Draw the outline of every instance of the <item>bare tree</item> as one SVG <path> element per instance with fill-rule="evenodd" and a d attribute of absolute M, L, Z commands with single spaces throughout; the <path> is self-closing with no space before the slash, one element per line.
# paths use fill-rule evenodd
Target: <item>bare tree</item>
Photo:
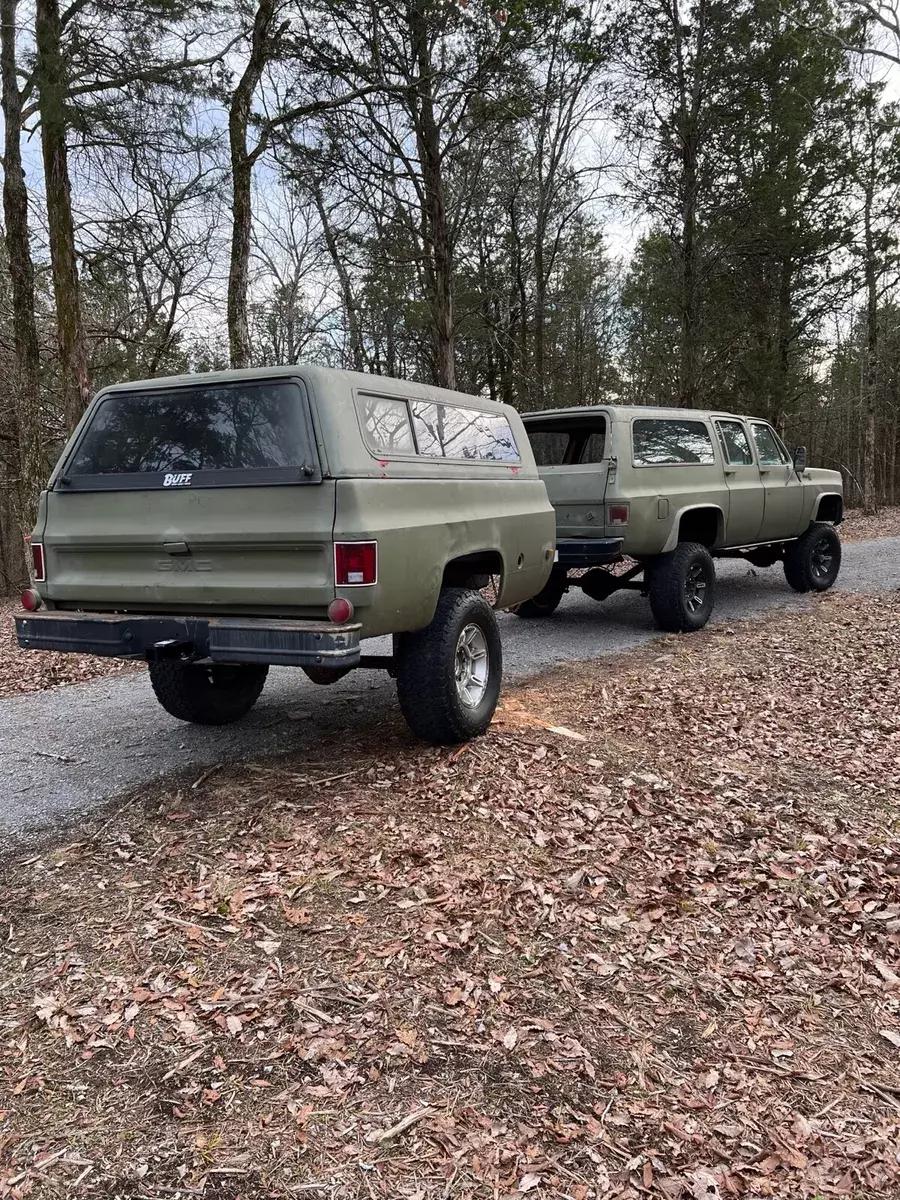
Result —
<path fill-rule="evenodd" d="M 25 531 L 30 530 L 35 518 L 38 491 L 42 483 L 45 468 L 40 409 L 40 351 L 36 319 L 34 268 L 30 247 L 29 206 L 21 155 L 23 120 L 22 94 L 19 87 L 16 46 L 16 21 L 18 0 L 1 0 L 0 9 L 0 73 L 2 77 L 2 104 L 4 117 L 3 196 L 6 244 L 12 294 L 13 324 L 17 377 L 16 429 L 17 435 L 18 485 L 15 490 L 17 516 Z"/>
<path fill-rule="evenodd" d="M 62 24 L 58 0 L 36 0 L 35 37 L 36 48 L 35 79 L 38 97 L 49 240 L 56 308 L 65 427 L 70 432 L 75 428 L 90 398 L 91 388 L 82 316 L 80 284 L 77 265 L 68 158 L 66 101 L 67 97 L 67 77 L 62 48 Z"/>
<path fill-rule="evenodd" d="M 377 84 L 357 87 L 345 93 L 314 100 L 293 101 L 277 95 L 277 89 L 273 88 L 273 110 L 254 115 L 252 105 L 267 67 L 279 57 L 297 52 L 291 48 L 296 38 L 286 39 L 291 28 L 289 20 L 279 21 L 280 13 L 276 0 L 259 0 L 249 32 L 249 56 L 229 102 L 229 142 L 232 179 L 232 236 L 228 291 L 228 332 L 232 367 L 248 367 L 251 357 L 248 317 L 249 272 L 252 237 L 252 179 L 254 167 L 271 143 L 274 134 L 285 127 L 303 123 L 311 117 L 332 111 L 379 89 Z M 259 133 L 254 147 L 249 146 L 249 129 L 252 121 Z M 295 79 L 287 91 L 296 93 Z"/>

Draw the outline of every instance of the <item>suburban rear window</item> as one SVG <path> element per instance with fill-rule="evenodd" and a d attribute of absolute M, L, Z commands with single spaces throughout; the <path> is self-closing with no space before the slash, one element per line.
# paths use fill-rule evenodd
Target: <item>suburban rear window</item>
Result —
<path fill-rule="evenodd" d="M 437 403 L 414 401 L 410 404 L 418 453 L 425 456 L 491 461 L 519 461 L 520 456 L 513 432 L 507 419 L 503 415 Z"/>
<path fill-rule="evenodd" d="M 641 418 L 633 421 L 633 461 L 636 466 L 689 464 L 712 464 L 715 460 L 711 437 L 707 426 L 701 421 L 655 418 Z"/>
<path fill-rule="evenodd" d="M 604 461 L 606 453 L 606 419 L 601 416 L 593 419 L 590 426 L 584 425 L 581 418 L 578 425 L 570 421 L 562 421 L 555 425 L 537 425 L 526 422 L 526 429 L 538 466 L 550 466 L 584 464 L 598 464 Z"/>
<path fill-rule="evenodd" d="M 321 476 L 310 427 L 305 395 L 297 381 L 268 380 L 166 390 L 112 393 L 101 401 L 57 481 L 63 486 L 121 488 L 186 487 L 309 482 L 317 482 Z"/>

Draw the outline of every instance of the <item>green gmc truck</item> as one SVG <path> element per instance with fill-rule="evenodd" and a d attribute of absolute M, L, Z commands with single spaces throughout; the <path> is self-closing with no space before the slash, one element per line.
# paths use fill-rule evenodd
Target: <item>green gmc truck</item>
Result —
<path fill-rule="evenodd" d="M 16 624 L 21 647 L 146 659 L 157 699 L 174 717 L 203 724 L 224 724 L 245 715 L 259 697 L 270 664 L 296 665 L 317 683 L 330 683 L 357 666 L 387 669 L 395 674 L 401 710 L 416 735 L 435 742 L 460 742 L 486 729 L 497 702 L 503 668 L 496 614 L 480 591 L 494 578 L 497 608 L 517 605 L 543 589 L 553 565 L 555 519 L 518 414 L 508 406 L 424 385 L 314 367 L 287 367 L 148 380 L 106 389 L 93 400 L 43 491 L 32 541 L 35 587 L 26 592 Z M 361 639 L 394 634 L 391 656 L 366 656 Z"/>
<path fill-rule="evenodd" d="M 798 592 L 823 591 L 836 582 L 842 552 L 836 528 L 843 516 L 841 473 L 807 467 L 805 447 L 790 455 L 773 427 L 765 421 L 727 413 L 610 405 L 525 414 L 524 423 L 557 517 L 557 564 L 544 590 L 516 610 L 521 617 L 550 616 L 570 586 L 577 586 L 599 602 L 621 588 L 634 588 L 648 596 L 656 623 L 665 631 L 684 632 L 699 629 L 708 621 L 714 606 L 715 557 L 741 558 L 760 568 L 782 563 L 788 584 Z M 627 569 L 610 569 L 628 559 Z"/>

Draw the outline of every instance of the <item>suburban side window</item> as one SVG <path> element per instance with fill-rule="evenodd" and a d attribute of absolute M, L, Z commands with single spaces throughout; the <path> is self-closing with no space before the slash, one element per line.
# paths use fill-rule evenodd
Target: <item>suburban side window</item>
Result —
<path fill-rule="evenodd" d="M 736 421 L 718 421 L 717 425 L 726 459 L 730 465 L 753 465 L 753 456 L 746 432 L 743 425 Z"/>
<path fill-rule="evenodd" d="M 567 431 L 560 431 L 540 429 L 527 430 L 529 440 L 538 466 L 556 466 L 566 464 L 570 459 L 569 451 L 573 436 Z"/>
<path fill-rule="evenodd" d="M 415 449 L 409 412 L 406 400 L 364 394 L 359 396 L 364 429 L 368 441 L 374 450 L 388 453 L 413 454 Z"/>
<path fill-rule="evenodd" d="M 431 457 L 459 458 L 480 461 L 519 461 L 520 457 L 513 432 L 505 416 L 443 404 L 413 400 L 411 404 L 416 443 L 420 454 Z"/>
<path fill-rule="evenodd" d="M 716 460 L 708 427 L 702 421 L 656 418 L 652 419 L 636 419 L 633 423 L 633 461 L 635 466 L 690 464 L 712 464 Z"/>
<path fill-rule="evenodd" d="M 786 461 L 781 452 L 774 432 L 768 424 L 753 422 L 752 428 L 760 465 L 765 466 L 771 466 L 778 465 Z"/>
<path fill-rule="evenodd" d="M 605 430 L 590 433 L 586 441 L 580 457 L 580 463 L 598 464 L 603 462 L 605 457 Z"/>

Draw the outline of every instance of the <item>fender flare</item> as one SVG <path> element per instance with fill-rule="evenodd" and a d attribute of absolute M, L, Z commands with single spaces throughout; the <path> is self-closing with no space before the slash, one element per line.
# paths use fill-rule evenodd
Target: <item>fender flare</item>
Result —
<path fill-rule="evenodd" d="M 671 552 L 678 545 L 680 524 L 684 515 L 691 512 L 700 510 L 713 511 L 717 514 L 717 528 L 716 537 L 713 543 L 713 547 L 723 546 L 725 539 L 725 514 L 720 505 L 708 502 L 707 503 L 689 504 L 676 511 L 668 537 L 661 553 Z"/>
<path fill-rule="evenodd" d="M 819 514 L 823 500 L 830 499 L 836 499 L 838 502 L 840 515 L 838 521 L 834 524 L 839 524 L 843 519 L 843 497 L 841 493 L 837 492 L 822 492 L 817 497 L 811 520 L 816 521 L 820 519 Z"/>

